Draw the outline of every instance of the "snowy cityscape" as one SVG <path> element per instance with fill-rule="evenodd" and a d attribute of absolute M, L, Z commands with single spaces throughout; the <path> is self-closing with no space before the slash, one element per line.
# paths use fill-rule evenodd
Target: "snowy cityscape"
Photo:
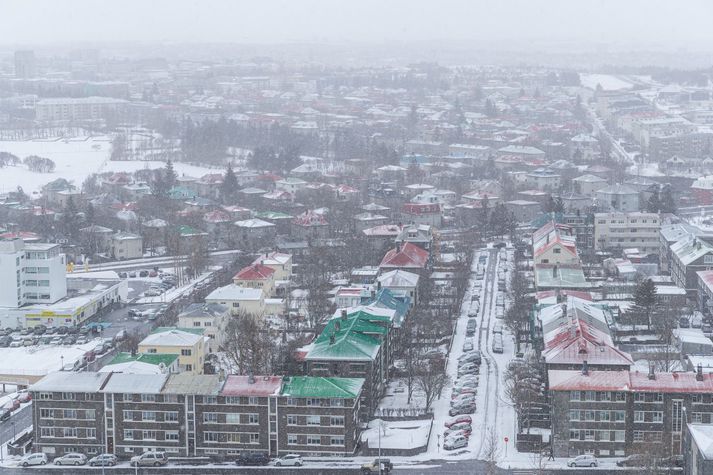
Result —
<path fill-rule="evenodd" d="M 447 474 L 525 475 L 607 473 L 713 475 L 713 62 L 709 4 L 702 1 L 662 2 L 472 1 L 327 2 L 323 0 L 240 2 L 42 0 L 10 1 L 0 15 L 0 193 L 0 473 L 75 474 Z"/>

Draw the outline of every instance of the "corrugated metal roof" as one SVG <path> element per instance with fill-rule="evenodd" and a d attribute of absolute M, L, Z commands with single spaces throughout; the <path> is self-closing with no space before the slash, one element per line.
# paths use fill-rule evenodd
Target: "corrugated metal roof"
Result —
<path fill-rule="evenodd" d="M 109 378 L 110 373 L 84 372 L 70 372 L 60 371 L 49 374 L 29 388 L 33 391 L 66 392 L 95 392 L 100 390 Z"/>
<path fill-rule="evenodd" d="M 112 373 L 111 377 L 104 387 L 101 392 L 110 393 L 123 393 L 146 394 L 158 394 L 164 386 L 168 376 L 167 374 L 140 374 L 118 373 Z"/>
<path fill-rule="evenodd" d="M 361 392 L 364 382 L 364 378 L 352 378 L 295 376 L 283 378 L 283 385 L 279 395 L 298 398 L 356 398 Z"/>
<path fill-rule="evenodd" d="M 220 394 L 226 396 L 267 396 L 279 393 L 282 382 L 282 376 L 254 376 L 254 381 L 250 383 L 250 377 L 246 375 L 229 375 L 226 380 Z"/>
<path fill-rule="evenodd" d="M 163 388 L 162 393 L 175 394 L 218 395 L 222 385 L 218 375 L 195 375 L 188 373 L 182 373 L 178 374 L 171 374 Z"/>

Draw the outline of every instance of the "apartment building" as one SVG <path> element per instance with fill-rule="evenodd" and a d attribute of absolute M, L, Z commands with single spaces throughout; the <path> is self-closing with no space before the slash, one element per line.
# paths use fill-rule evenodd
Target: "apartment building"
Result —
<path fill-rule="evenodd" d="M 693 423 L 713 423 L 713 373 L 703 373 L 701 366 L 694 372 L 662 373 L 630 371 L 589 371 L 585 364 L 581 371 L 567 370 L 553 370 L 548 372 L 550 398 L 552 406 L 552 430 L 554 456 L 567 457 L 588 453 L 599 457 L 622 456 L 633 454 L 655 453 L 665 456 L 681 453 L 683 432 L 686 418 Z"/>
<path fill-rule="evenodd" d="M 109 114 L 123 113 L 126 109 L 127 101 L 108 97 L 86 97 L 78 98 L 64 97 L 62 98 L 47 98 L 37 101 L 35 109 L 36 113 L 36 117 L 38 121 L 58 123 L 66 123 L 80 121 L 93 121 L 103 119 Z"/>
<path fill-rule="evenodd" d="M 655 213 L 631 212 L 633 213 L 596 213 L 594 217 L 594 241 L 596 250 L 635 248 L 645 254 L 655 254 L 659 251 L 661 222 L 660 217 Z"/>
<path fill-rule="evenodd" d="M 162 451 L 175 456 L 207 456 L 217 460 L 229 459 L 247 451 L 267 452 L 274 456 L 295 453 L 306 455 L 350 455 L 355 452 L 360 436 L 358 421 L 363 379 L 347 378 L 296 377 L 233 375 L 224 378 L 219 375 L 98 373 L 90 372 L 60 372 L 49 375 L 30 388 L 36 402 L 33 406 L 33 421 L 35 433 L 35 448 L 51 456 L 58 456 L 68 452 L 80 452 L 90 455 L 109 452 L 125 458 L 148 451 Z"/>
<path fill-rule="evenodd" d="M 713 269 L 713 246 L 699 238 L 690 235 L 671 245 L 670 273 L 674 284 L 679 287 L 685 289 L 689 297 L 694 297 L 698 288 L 698 279 L 697 272 L 707 270 Z"/>
<path fill-rule="evenodd" d="M 54 303 L 67 296 L 66 263 L 65 256 L 60 251 L 62 245 L 43 243 L 26 243 L 21 240 L 17 239 L 8 241 L 0 241 L 0 281 L 4 284 L 0 289 L 0 307 L 18 308 L 26 304 L 49 303 Z"/>

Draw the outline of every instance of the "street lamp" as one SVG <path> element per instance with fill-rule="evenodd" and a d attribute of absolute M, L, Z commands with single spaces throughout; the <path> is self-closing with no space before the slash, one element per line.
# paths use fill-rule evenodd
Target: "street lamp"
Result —
<path fill-rule="evenodd" d="M 61 360 L 61 366 L 60 370 L 63 371 L 64 369 L 64 359 L 63 355 L 60 356 Z"/>

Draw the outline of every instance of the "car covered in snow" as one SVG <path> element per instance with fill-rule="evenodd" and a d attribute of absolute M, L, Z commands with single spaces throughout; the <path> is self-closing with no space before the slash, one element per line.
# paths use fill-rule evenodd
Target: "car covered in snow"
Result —
<path fill-rule="evenodd" d="M 451 418 L 444 423 L 445 428 L 450 428 L 455 425 L 458 424 L 464 423 L 471 424 L 472 422 L 472 417 L 468 415 L 462 415 Z"/>
<path fill-rule="evenodd" d="M 448 438 L 444 441 L 443 449 L 448 450 L 454 450 L 459 448 L 468 447 L 468 438 L 462 435 L 452 437 Z"/>

